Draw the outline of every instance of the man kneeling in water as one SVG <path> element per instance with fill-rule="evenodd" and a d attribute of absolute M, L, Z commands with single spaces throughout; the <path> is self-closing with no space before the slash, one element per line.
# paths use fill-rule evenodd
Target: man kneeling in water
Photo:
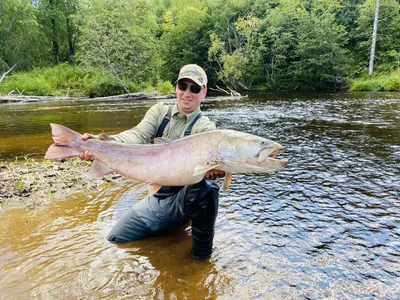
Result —
<path fill-rule="evenodd" d="M 126 242 L 144 238 L 165 228 L 183 223 L 191 219 L 192 223 L 192 256 L 201 259 L 210 257 L 212 253 L 215 223 L 218 211 L 218 204 L 219 186 L 211 178 L 223 176 L 224 172 L 213 170 L 208 172 L 203 180 L 197 184 L 185 186 L 162 186 L 158 192 L 144 199 L 136 204 L 121 217 L 108 235 L 107 240 L 114 242 Z M 176 93 L 177 101 L 175 105 L 168 105 L 164 103 L 157 103 L 149 109 L 140 123 L 131 129 L 112 136 L 100 135 L 100 139 L 106 139 L 124 143 L 141 144 L 150 143 L 154 138 L 161 137 L 171 139 L 175 139 L 192 134 L 206 131 L 215 130 L 216 126 L 209 118 L 203 115 L 200 109 L 200 105 L 207 93 L 207 77 L 205 71 L 197 65 L 191 64 L 182 67 L 176 82 Z M 80 157 L 86 159 L 95 159 L 90 152 L 85 152 Z M 89 134 L 83 134 L 82 139 L 99 137 Z"/>

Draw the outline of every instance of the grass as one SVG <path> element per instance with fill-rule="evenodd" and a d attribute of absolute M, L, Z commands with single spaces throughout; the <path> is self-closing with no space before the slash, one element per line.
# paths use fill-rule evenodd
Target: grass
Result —
<path fill-rule="evenodd" d="M 400 92 L 400 70 L 396 70 L 388 74 L 380 74 L 368 77 L 363 77 L 355 79 L 349 79 L 347 82 L 350 91 L 387 91 Z"/>
<path fill-rule="evenodd" d="M 8 77 L 0 83 L 0 93 L 5 94 L 20 94 L 38 96 L 59 96 L 82 97 L 98 97 L 114 95 L 125 94 L 126 90 L 122 86 L 115 78 L 105 75 L 100 72 L 85 70 L 77 66 L 73 66 L 68 64 L 58 64 L 60 65 L 43 68 L 37 68 L 27 72 L 20 72 Z M 136 92 L 155 92 L 159 94 L 167 94 L 173 91 L 173 87 L 170 82 L 159 81 L 155 86 L 150 82 L 137 83 L 128 80 L 124 80 L 124 84 L 131 93 Z"/>

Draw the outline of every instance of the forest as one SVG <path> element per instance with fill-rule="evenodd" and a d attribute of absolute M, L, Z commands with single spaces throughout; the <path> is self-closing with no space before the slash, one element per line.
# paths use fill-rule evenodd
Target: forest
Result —
<path fill-rule="evenodd" d="M 205 69 L 209 77 L 209 86 L 238 91 L 269 89 L 274 90 L 343 90 L 361 79 L 366 81 L 384 77 L 389 87 L 385 86 L 379 90 L 400 90 L 400 1 L 396 0 L 0 0 L 0 93 L 47 95 L 101 96 L 151 90 L 155 88 L 160 92 L 169 92 L 181 66 L 188 63 L 197 63 Z M 376 27 L 376 38 L 373 44 L 374 22 Z M 373 73 L 368 72 L 373 62 Z"/>

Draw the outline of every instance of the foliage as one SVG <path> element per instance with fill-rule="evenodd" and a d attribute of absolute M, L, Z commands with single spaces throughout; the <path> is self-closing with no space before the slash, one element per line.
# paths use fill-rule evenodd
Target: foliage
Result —
<path fill-rule="evenodd" d="M 48 45 L 43 40 L 43 35 L 41 34 L 39 25 L 35 17 L 35 10 L 29 0 L 16 0 L 10 1 L 4 0 L 0 0 L 0 75 L 7 71 L 15 65 L 15 70 L 23 70 L 31 68 L 33 66 L 42 64 L 46 60 L 44 54 Z"/>
<path fill-rule="evenodd" d="M 290 0 L 286 0 L 276 3 L 265 21 L 267 28 L 262 37 L 264 47 L 259 49 L 265 65 L 266 81 L 268 86 L 275 88 L 281 87 L 307 89 L 322 89 L 327 87 L 334 88 L 343 81 L 346 66 L 348 62 L 347 50 L 343 47 L 346 41 L 344 27 L 338 24 L 335 18 L 340 7 L 339 1 L 318 0 L 308 1 L 298 0 L 294 2 Z"/>
<path fill-rule="evenodd" d="M 80 0 L 48 0 L 46 1 L 37 1 L 37 20 L 41 28 L 43 35 L 42 39 L 48 46 L 48 54 L 53 63 L 57 64 L 63 62 L 73 62 L 76 48 L 76 44 L 78 32 L 79 19 L 76 17 L 79 10 L 81 9 L 80 4 Z"/>
<path fill-rule="evenodd" d="M 376 61 L 375 66 L 377 71 L 383 71 L 387 72 L 399 67 L 400 55 L 400 5 L 399 1 L 393 0 L 380 0 L 381 5 L 379 12 L 379 21 L 376 52 Z M 358 11 L 357 27 L 354 33 L 354 38 L 356 45 L 353 52 L 356 62 L 355 69 L 361 67 L 367 64 L 369 59 L 372 35 L 372 27 L 375 10 L 375 0 L 367 0 L 357 7 Z"/>
<path fill-rule="evenodd" d="M 347 82 L 350 91 L 395 91 L 400 92 L 400 70 L 396 70 L 389 74 L 373 76 L 374 77 L 364 77 L 356 79 L 349 79 Z"/>
<path fill-rule="evenodd" d="M 166 81 L 160 81 L 157 86 L 158 92 L 161 95 L 165 95 L 174 92 L 174 86 L 170 83 L 172 82 Z"/>
<path fill-rule="evenodd" d="M 197 0 L 193 1 L 189 0 L 173 0 L 170 7 L 167 11 L 166 10 L 162 26 L 163 32 L 160 40 L 161 58 L 162 62 L 161 69 L 161 78 L 173 82 L 175 81 L 180 68 L 185 64 L 196 63 L 204 67 L 205 66 L 208 43 L 206 36 L 204 35 L 206 26 L 206 12 L 201 1 Z"/>
<path fill-rule="evenodd" d="M 11 93 L 17 94 L 22 93 L 26 95 L 33 95 L 42 96 L 46 95 L 65 96 L 88 96 L 92 97 L 101 96 L 105 96 L 124 93 L 119 84 L 112 78 L 103 75 L 99 72 L 89 72 L 79 67 L 71 66 L 67 64 L 60 64 L 55 67 L 37 68 L 29 72 L 21 72 L 13 76 L 6 78 L 6 80 L 0 84 L 0 91 L 6 94 Z"/>
<path fill-rule="evenodd" d="M 166 91 L 174 89 L 165 82 L 174 83 L 180 68 L 186 63 L 196 63 L 205 68 L 209 78 L 209 86 L 219 85 L 237 90 L 255 87 L 275 89 L 305 89 L 318 90 L 343 88 L 345 78 L 365 75 L 368 65 L 375 8 L 375 0 L 172 0 L 0 0 L 0 84 L 3 91 L 19 90 L 25 93 L 63 95 L 106 95 L 139 91 Z M 375 73 L 386 74 L 400 68 L 400 2 L 396 0 L 380 0 L 379 21 L 375 65 Z M 62 84 L 54 82 L 68 73 L 66 63 L 71 64 L 71 71 L 83 74 Z M 395 82 L 381 89 L 397 88 Z M 46 74 L 52 67 L 55 71 L 51 78 Z M 31 69 L 31 73 L 15 73 Z"/>
<path fill-rule="evenodd" d="M 209 60 L 217 63 L 218 67 L 216 71 L 218 79 L 224 83 L 228 87 L 232 89 L 241 90 L 251 83 L 253 74 L 252 65 L 257 65 L 257 55 L 254 47 L 254 42 L 258 36 L 258 33 L 261 26 L 261 20 L 256 17 L 253 13 L 251 13 L 244 17 L 238 18 L 233 27 L 236 33 L 235 47 L 233 49 L 230 44 L 224 42 L 214 33 L 210 34 L 211 44 L 208 52 Z"/>
<path fill-rule="evenodd" d="M 155 16 L 148 5 L 144 1 L 94 0 L 89 2 L 82 14 L 85 16 L 80 35 L 79 48 L 77 55 L 80 65 L 89 69 L 99 68 L 104 75 L 115 78 L 124 89 L 128 92 L 125 80 L 132 81 L 144 81 L 149 80 L 157 76 L 158 61 L 157 48 L 155 37 L 155 32 L 157 28 Z"/>
<path fill-rule="evenodd" d="M 336 23 L 335 18 L 340 6 L 340 0 L 314 0 L 309 3 L 308 9 L 304 6 L 297 10 L 298 21 L 297 34 L 298 41 L 296 49 L 293 63 L 289 68 L 293 82 L 303 89 L 322 89 L 328 86 L 335 87 L 343 82 L 344 78 L 345 68 L 348 62 L 347 56 L 348 52 L 344 47 L 345 35 L 344 27 Z"/>

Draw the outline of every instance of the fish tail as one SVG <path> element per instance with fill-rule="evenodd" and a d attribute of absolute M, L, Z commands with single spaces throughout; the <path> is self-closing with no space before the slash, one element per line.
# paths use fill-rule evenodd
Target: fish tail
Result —
<path fill-rule="evenodd" d="M 80 134 L 64 126 L 57 124 L 51 123 L 50 125 L 52 129 L 52 133 L 54 144 L 49 147 L 45 155 L 45 159 L 61 159 L 70 157 L 79 156 L 80 152 L 78 148 L 79 144 L 82 142 Z"/>

